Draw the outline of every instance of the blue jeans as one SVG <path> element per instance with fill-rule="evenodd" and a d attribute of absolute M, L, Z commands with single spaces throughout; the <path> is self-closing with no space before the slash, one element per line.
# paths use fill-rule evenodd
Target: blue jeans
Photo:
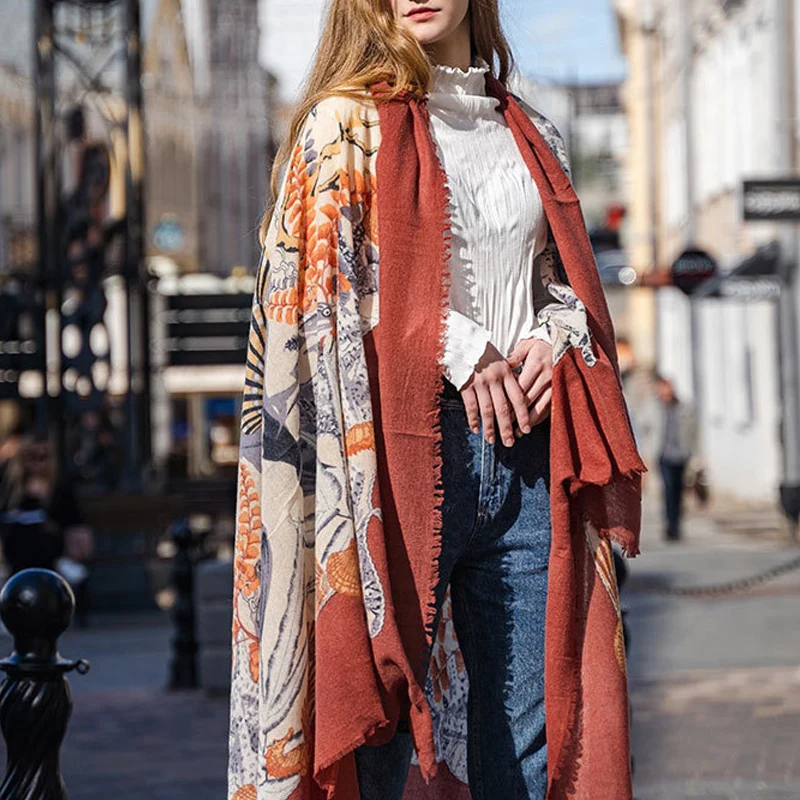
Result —
<path fill-rule="evenodd" d="M 543 800 L 547 785 L 544 694 L 544 640 L 551 525 L 549 495 L 549 424 L 540 424 L 508 449 L 499 442 L 491 446 L 469 429 L 461 396 L 449 385 L 442 400 L 443 472 L 444 493 L 442 547 L 437 594 L 440 609 L 448 584 L 451 589 L 454 623 L 470 683 L 468 707 L 467 768 L 472 800 Z M 362 800 L 402 800 L 412 752 L 411 735 L 399 731 L 390 743 L 377 747 L 361 747 L 355 752 Z"/>

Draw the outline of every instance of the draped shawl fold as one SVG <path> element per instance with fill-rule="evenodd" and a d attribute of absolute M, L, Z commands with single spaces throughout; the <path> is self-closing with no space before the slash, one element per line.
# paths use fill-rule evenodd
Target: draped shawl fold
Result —
<path fill-rule="evenodd" d="M 442 502 L 439 409 L 445 317 L 448 303 L 449 203 L 446 180 L 432 140 L 425 103 L 404 97 L 372 103 L 331 97 L 312 110 L 292 154 L 258 271 L 246 373 L 237 513 L 229 786 L 232 800 L 358 799 L 353 750 L 361 744 L 387 742 L 402 719 L 409 722 L 418 756 L 407 789 L 407 798 L 467 798 L 463 717 L 468 684 L 447 608 L 438 631 L 433 631 Z M 625 656 L 610 540 L 617 540 L 631 556 L 638 552 L 642 463 L 635 447 L 618 377 L 613 329 L 577 198 L 558 155 L 563 146 L 546 119 L 529 116 L 497 80 L 488 77 L 488 90 L 497 100 L 539 189 L 563 272 L 588 317 L 592 348 L 571 347 L 554 367 L 551 448 L 552 541 L 547 609 L 545 665 L 549 798 L 631 798 Z"/>

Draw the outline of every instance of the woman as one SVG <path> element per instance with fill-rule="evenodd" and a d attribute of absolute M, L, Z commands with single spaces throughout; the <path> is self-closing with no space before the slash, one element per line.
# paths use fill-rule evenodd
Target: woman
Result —
<path fill-rule="evenodd" d="M 624 649 L 610 538 L 634 556 L 638 549 L 641 466 L 621 396 L 612 329 L 577 200 L 565 171 L 563 143 L 546 119 L 519 104 L 504 88 L 512 66 L 494 0 L 333 0 L 313 71 L 274 174 L 275 208 L 265 219 L 264 250 L 254 303 L 243 410 L 235 578 L 229 796 L 235 800 L 275 798 L 587 798 L 631 798 Z"/>

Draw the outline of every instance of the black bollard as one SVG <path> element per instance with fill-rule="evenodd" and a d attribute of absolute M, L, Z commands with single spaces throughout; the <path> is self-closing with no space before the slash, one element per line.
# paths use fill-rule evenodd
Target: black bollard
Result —
<path fill-rule="evenodd" d="M 173 609 L 173 618 L 175 629 L 173 640 L 173 655 L 169 686 L 170 690 L 197 689 L 197 645 L 195 629 L 194 564 L 193 554 L 194 538 L 188 520 L 182 519 L 175 522 L 170 529 L 170 535 L 177 549 L 173 558 L 172 580 L 175 591 L 175 603 Z"/>
<path fill-rule="evenodd" d="M 6 772 L 0 791 L 0 800 L 66 800 L 67 795 L 60 769 L 60 750 L 72 709 L 72 698 L 65 675 L 74 670 L 84 675 L 90 667 L 85 660 L 71 661 L 62 659 L 57 650 L 57 640 L 71 623 L 75 602 L 71 588 L 61 576 L 48 570 L 28 569 L 15 574 L 5 585 L 0 595 L 0 617 L 13 637 L 14 651 L 0 666 L 5 675 L 0 688 L 0 724 L 7 748 Z"/>

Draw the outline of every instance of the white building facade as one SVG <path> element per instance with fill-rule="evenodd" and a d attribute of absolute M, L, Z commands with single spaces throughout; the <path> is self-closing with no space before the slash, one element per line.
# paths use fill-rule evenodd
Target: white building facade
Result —
<path fill-rule="evenodd" d="M 656 4 L 655 35 L 659 38 L 660 132 L 660 250 L 666 267 L 688 246 L 697 246 L 715 257 L 723 273 L 736 267 L 759 246 L 776 240 L 781 233 L 774 224 L 744 222 L 740 205 L 744 179 L 784 177 L 792 170 L 780 141 L 787 136 L 786 119 L 791 114 L 782 59 L 792 30 L 785 27 L 786 0 L 701 0 Z M 679 395 L 692 401 L 697 408 L 701 438 L 697 445 L 714 492 L 746 501 L 774 501 L 783 478 L 782 399 L 778 329 L 778 306 L 775 300 L 691 299 L 672 287 L 657 290 L 657 349 L 659 371 L 674 381 Z"/>

